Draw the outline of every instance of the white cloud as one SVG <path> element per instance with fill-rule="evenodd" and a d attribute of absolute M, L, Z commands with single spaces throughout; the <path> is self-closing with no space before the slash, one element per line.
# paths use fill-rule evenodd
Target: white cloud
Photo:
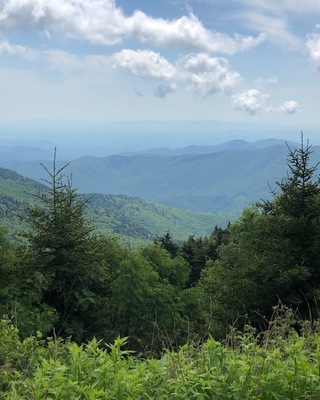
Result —
<path fill-rule="evenodd" d="M 270 96 L 261 92 L 256 89 L 251 89 L 249 90 L 232 96 L 232 100 L 233 108 L 237 110 L 245 111 L 251 115 L 254 115 L 261 112 L 266 112 L 270 111 L 270 107 L 266 106 L 266 101 Z"/>
<path fill-rule="evenodd" d="M 51 50 L 45 52 L 48 59 L 49 65 L 53 68 L 72 71 L 82 70 L 88 72 L 102 72 L 111 67 L 115 69 L 122 68 L 139 77 L 145 79 L 157 80 L 162 83 L 153 91 L 156 97 L 165 97 L 168 93 L 172 92 L 177 88 L 176 81 L 183 81 L 189 84 L 190 89 L 197 95 L 203 98 L 209 95 L 219 92 L 228 94 L 234 89 L 241 79 L 239 73 L 232 70 L 227 60 L 223 58 L 215 58 L 203 53 L 191 54 L 182 58 L 175 64 L 171 63 L 165 58 L 158 53 L 150 50 L 137 50 L 125 49 L 110 56 L 97 55 L 93 55 L 82 57 L 59 50 Z"/>
<path fill-rule="evenodd" d="M 256 38 L 249 36 L 237 35 L 233 38 L 225 34 L 217 32 L 212 32 L 206 29 L 196 16 L 192 13 L 175 20 L 156 19 L 148 16 L 141 11 L 137 11 L 131 17 L 126 20 L 126 28 L 127 33 L 143 42 L 150 42 L 159 46 L 178 47 L 201 51 L 216 52 L 227 54 L 232 54 L 247 50 L 262 43 L 265 39 L 264 35 L 260 35 Z"/>
<path fill-rule="evenodd" d="M 320 26 L 318 26 L 315 32 L 311 34 L 307 37 L 306 47 L 311 61 L 320 72 Z"/>
<path fill-rule="evenodd" d="M 239 5 L 239 2 L 248 7 L 259 9 L 262 11 L 280 15 L 286 12 L 296 15 L 301 14 L 314 14 L 315 12 L 320 11 L 320 0 L 306 0 L 302 1 L 282 0 L 281 1 L 277 0 L 235 0 Z"/>
<path fill-rule="evenodd" d="M 57 32 L 71 38 L 83 38 L 95 43 L 112 44 L 118 42 L 123 31 L 121 28 L 123 26 L 125 18 L 121 10 L 117 8 L 114 1 L 110 0 L 93 0 L 89 1 L 83 0 L 3 0 L 0 9 L 0 25 L 2 31 L 22 31 L 38 29 L 49 35 L 53 32 Z"/>
<path fill-rule="evenodd" d="M 255 10 L 250 11 L 252 10 L 241 13 L 241 18 L 246 20 L 246 26 L 259 32 L 262 32 L 266 35 L 267 39 L 279 45 L 287 50 L 296 50 L 302 48 L 302 40 L 291 32 L 289 28 L 287 18 L 281 14 L 281 16 L 275 15 L 267 15 L 262 13 Z"/>
<path fill-rule="evenodd" d="M 300 112 L 300 108 L 299 104 L 295 101 L 291 100 L 287 100 L 289 101 L 285 101 L 279 108 L 278 111 L 283 113 L 290 114 L 296 114 Z"/>
<path fill-rule="evenodd" d="M 0 32 L 16 31 L 39 30 L 49 39 L 55 32 L 70 38 L 87 40 L 92 43 L 109 45 L 121 42 L 124 37 L 130 37 L 145 43 L 151 43 L 160 46 L 185 48 L 199 51 L 216 52 L 231 54 L 249 49 L 262 43 L 266 38 L 261 34 L 257 37 L 237 35 L 233 38 L 225 34 L 208 30 L 203 25 L 193 13 L 171 20 L 151 17 L 140 11 L 136 11 L 130 16 L 126 16 L 113 0 L 2 0 L 0 4 Z"/>
<path fill-rule="evenodd" d="M 128 70 L 132 73 L 142 78 L 167 79 L 173 79 L 177 73 L 176 68 L 163 57 L 158 53 L 156 53 L 150 50 L 138 50 L 136 51 L 128 49 L 125 49 L 121 51 L 112 55 L 110 58 L 111 63 L 116 67 L 121 67 Z"/>
<path fill-rule="evenodd" d="M 159 98 L 163 98 L 168 94 L 173 92 L 176 90 L 177 86 L 175 83 L 165 82 L 161 84 L 154 90 L 154 96 Z"/>
<path fill-rule="evenodd" d="M 194 55 L 190 55 L 182 59 L 179 64 L 182 70 L 181 73 L 190 84 L 191 87 L 194 92 L 202 97 L 205 97 L 211 94 L 219 92 L 228 93 L 236 86 L 241 79 L 239 73 L 232 71 L 227 60 L 223 58 L 217 58 L 211 57 L 203 53 Z"/>
<path fill-rule="evenodd" d="M 36 52 L 31 49 L 24 47 L 24 46 L 12 44 L 7 41 L 4 41 L 0 42 L 0 54 L 5 54 L 14 56 L 18 56 L 22 57 L 26 59 L 32 60 L 36 58 Z"/>
<path fill-rule="evenodd" d="M 246 0 L 224 0 L 228 3 L 232 3 L 233 7 L 230 7 L 231 11 L 229 18 L 238 20 L 245 28 L 249 28 L 257 32 L 265 34 L 268 40 L 280 46 L 286 50 L 301 50 L 303 47 L 303 41 L 296 33 L 299 19 L 305 18 L 308 15 L 314 15 L 320 11 L 320 0 Z M 203 0 L 210 2 L 213 0 Z"/>
<path fill-rule="evenodd" d="M 303 19 L 309 16 L 313 17 L 319 14 L 320 10 L 320 0 L 224 0 L 224 4 L 228 13 L 222 17 L 229 18 L 231 22 L 235 19 L 243 25 L 243 27 L 252 29 L 260 34 L 265 34 L 266 39 L 275 43 L 287 50 L 301 50 L 303 47 L 303 42 L 296 32 L 299 25 L 299 20 L 304 23 Z M 220 6 L 221 1 L 217 0 L 202 0 L 200 1 L 217 7 Z M 194 4 L 199 1 L 194 0 Z M 181 4 L 185 2 L 181 0 Z"/>

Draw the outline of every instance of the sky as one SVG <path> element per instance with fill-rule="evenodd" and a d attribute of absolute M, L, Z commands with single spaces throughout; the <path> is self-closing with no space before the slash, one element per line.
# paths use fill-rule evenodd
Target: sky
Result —
<path fill-rule="evenodd" d="M 290 127 L 298 131 L 319 128 L 320 68 L 320 0 L 117 0 L 0 0 L 0 121 L 23 121 L 27 120 L 56 121 L 195 121 L 213 120 Z"/>

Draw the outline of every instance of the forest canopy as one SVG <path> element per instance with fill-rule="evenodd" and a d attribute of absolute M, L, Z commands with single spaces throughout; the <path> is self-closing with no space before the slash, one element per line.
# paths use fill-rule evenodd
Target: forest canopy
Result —
<path fill-rule="evenodd" d="M 191 236 L 183 242 L 176 243 L 170 232 L 166 232 L 152 243 L 130 250 L 113 237 L 97 234 L 93 225 L 85 216 L 87 200 L 72 187 L 72 181 L 65 173 L 65 167 L 57 168 L 54 158 L 52 170 L 47 168 L 49 191 L 35 193 L 35 202 L 22 217 L 26 229 L 20 233 L 21 242 L 10 241 L 4 229 L 0 231 L 1 256 L 0 310 L 19 331 L 21 339 L 40 331 L 45 336 L 60 337 L 82 343 L 95 338 L 109 343 L 118 337 L 128 337 L 128 347 L 144 354 L 158 354 L 165 348 L 174 348 L 191 341 L 202 341 L 211 336 L 217 339 L 224 338 L 230 324 L 240 328 L 249 322 L 258 329 L 263 329 L 264 322 L 270 318 L 278 301 L 298 312 L 301 318 L 317 318 L 317 305 L 320 299 L 320 262 L 318 257 L 320 246 L 320 180 L 317 170 L 318 165 L 310 165 L 311 146 L 302 139 L 300 149 L 288 149 L 288 176 L 278 182 L 271 199 L 261 201 L 245 209 L 237 221 L 226 228 L 214 227 L 210 236 L 202 237 Z"/>

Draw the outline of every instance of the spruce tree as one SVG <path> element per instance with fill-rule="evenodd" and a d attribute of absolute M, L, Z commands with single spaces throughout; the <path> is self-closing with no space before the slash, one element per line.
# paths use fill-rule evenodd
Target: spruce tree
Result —
<path fill-rule="evenodd" d="M 278 190 L 272 192 L 273 198 L 256 204 L 256 207 L 246 209 L 239 220 L 230 227 L 230 243 L 220 247 L 218 260 L 210 265 L 203 275 L 201 284 L 206 294 L 206 302 L 212 304 L 211 314 L 217 324 L 231 322 L 245 315 L 258 326 L 261 322 L 261 315 L 269 319 L 278 300 L 298 310 L 303 318 L 318 312 L 317 305 L 320 300 L 320 180 L 317 171 L 318 163 L 311 165 L 312 149 L 308 142 L 305 146 L 302 134 L 300 148 L 293 150 L 288 146 L 288 170 L 287 177 L 277 183 Z"/>
<path fill-rule="evenodd" d="M 303 135 L 301 135 L 301 144 L 300 148 L 292 150 L 288 145 L 288 167 L 289 169 L 287 177 L 277 184 L 279 192 L 274 194 L 274 199 L 270 202 L 265 202 L 258 204 L 263 214 L 268 216 L 269 220 L 272 221 L 277 228 L 275 234 L 280 242 L 289 243 L 287 258 L 291 265 L 299 265 L 307 267 L 314 279 L 315 275 L 319 275 L 320 262 L 318 260 L 319 249 L 320 221 L 320 178 L 317 172 L 319 162 L 314 165 L 310 165 L 310 158 L 312 154 L 312 149 L 308 142 L 304 145 Z"/>
<path fill-rule="evenodd" d="M 54 327 L 55 334 L 62 336 L 72 336 L 76 339 L 82 340 L 95 334 L 95 327 L 102 319 L 102 315 L 99 316 L 99 308 L 104 301 L 102 295 L 105 287 L 104 283 L 105 273 L 97 259 L 98 255 L 97 247 L 98 241 L 96 237 L 92 236 L 93 228 L 92 224 L 86 220 L 84 213 L 87 200 L 79 196 L 73 187 L 71 178 L 66 176 L 64 172 L 68 164 L 58 169 L 55 150 L 52 171 L 43 165 L 49 177 L 45 181 L 49 187 L 47 191 L 42 191 L 35 195 L 35 205 L 29 208 L 27 215 L 21 218 L 27 223 L 29 229 L 22 234 L 27 240 L 32 257 L 33 270 L 43 278 L 42 302 L 57 312 L 58 319 Z"/>

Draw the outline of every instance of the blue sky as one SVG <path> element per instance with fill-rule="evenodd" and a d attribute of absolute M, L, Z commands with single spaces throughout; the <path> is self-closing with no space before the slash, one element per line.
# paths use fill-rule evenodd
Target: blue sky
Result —
<path fill-rule="evenodd" d="M 319 127 L 320 63 L 320 0 L 137 0 L 0 0 L 0 120 L 67 120 L 71 121 L 192 120 L 219 120 L 233 122 L 265 124 L 293 127 L 298 130 Z"/>

